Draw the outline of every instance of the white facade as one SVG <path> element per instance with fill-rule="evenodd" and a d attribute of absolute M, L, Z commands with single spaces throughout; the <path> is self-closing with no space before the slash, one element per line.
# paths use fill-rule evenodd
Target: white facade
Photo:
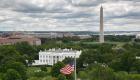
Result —
<path fill-rule="evenodd" d="M 80 51 L 69 49 L 48 49 L 50 50 L 40 51 L 39 54 L 39 60 L 35 60 L 35 62 L 31 65 L 52 65 L 58 62 L 59 61 L 63 61 L 66 57 L 75 58 L 76 55 L 76 58 L 80 58 L 79 57 L 82 51 Z"/>
<path fill-rule="evenodd" d="M 92 36 L 88 35 L 76 35 L 81 39 L 85 39 L 92 38 Z"/>
<path fill-rule="evenodd" d="M 140 39 L 140 34 L 137 34 L 136 37 L 136 39 Z"/>

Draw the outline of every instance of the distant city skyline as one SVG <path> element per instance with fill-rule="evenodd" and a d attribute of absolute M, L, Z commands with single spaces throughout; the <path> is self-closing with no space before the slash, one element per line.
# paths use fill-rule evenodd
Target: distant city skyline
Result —
<path fill-rule="evenodd" d="M 105 14 L 104 21 L 104 26 L 105 31 L 140 31 L 140 4 L 140 0 L 0 0 L 0 31 L 95 31 L 99 31 L 100 17 L 100 9 L 101 3 L 104 8 L 104 16 Z"/>

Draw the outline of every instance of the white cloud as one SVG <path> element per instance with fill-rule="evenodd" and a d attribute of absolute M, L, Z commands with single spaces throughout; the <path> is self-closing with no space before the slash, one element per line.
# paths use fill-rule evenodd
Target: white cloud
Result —
<path fill-rule="evenodd" d="M 119 1 L 117 2 L 107 2 L 102 4 L 103 8 L 104 8 L 104 12 L 105 16 L 117 16 L 124 15 L 132 11 L 135 7 L 134 5 L 133 7 L 133 2 L 127 1 Z M 95 9 L 95 10 L 98 14 L 100 10 L 99 9 L 101 5 L 98 5 Z"/>
<path fill-rule="evenodd" d="M 1 31 L 6 30 L 30 30 L 45 31 L 43 30 L 50 31 L 58 31 L 56 30 L 63 31 L 78 31 L 80 30 L 85 31 L 83 30 L 95 31 L 99 30 L 99 12 L 101 4 L 102 4 L 104 8 L 105 22 L 105 30 L 140 30 L 139 24 L 140 16 L 140 9 L 139 11 L 140 5 L 140 1 L 136 0 L 87 0 L 1 0 L 0 3 L 0 29 Z"/>

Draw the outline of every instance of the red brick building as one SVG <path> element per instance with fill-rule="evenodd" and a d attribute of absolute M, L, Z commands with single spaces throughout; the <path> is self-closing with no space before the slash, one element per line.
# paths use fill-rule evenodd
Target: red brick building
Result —
<path fill-rule="evenodd" d="M 10 45 L 18 43 L 25 42 L 29 43 L 31 45 L 41 45 L 41 40 L 38 38 L 30 36 L 18 35 L 11 35 L 13 36 L 5 37 L 0 37 L 0 45 Z"/>

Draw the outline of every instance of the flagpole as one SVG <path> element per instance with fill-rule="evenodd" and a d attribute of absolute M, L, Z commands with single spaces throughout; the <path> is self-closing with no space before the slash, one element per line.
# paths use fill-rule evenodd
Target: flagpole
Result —
<path fill-rule="evenodd" d="M 75 80 L 77 79 L 76 70 L 76 52 L 75 55 Z"/>

